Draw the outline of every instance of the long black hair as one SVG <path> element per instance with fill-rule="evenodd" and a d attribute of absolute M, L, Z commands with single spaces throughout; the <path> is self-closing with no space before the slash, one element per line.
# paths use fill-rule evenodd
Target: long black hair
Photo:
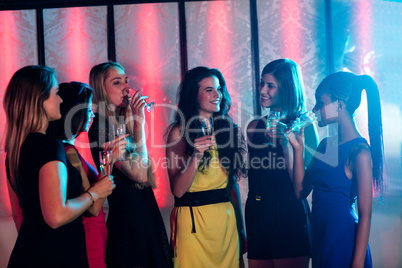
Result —
<path fill-rule="evenodd" d="M 86 124 L 89 119 L 88 105 L 93 95 L 93 89 L 87 84 L 73 81 L 69 83 L 63 83 L 59 84 L 59 94 L 63 101 L 60 105 L 61 118 L 58 120 L 50 122 L 47 133 L 54 136 L 60 140 L 69 140 L 77 136 L 86 129 Z"/>
<path fill-rule="evenodd" d="M 383 154 L 384 156 L 383 146 L 382 119 L 380 97 L 378 87 L 373 78 L 368 75 L 358 75 L 348 72 L 338 72 L 328 76 L 322 81 L 317 89 L 316 94 L 321 92 L 328 93 L 332 101 L 341 100 L 345 103 L 345 108 L 352 117 L 355 115 L 355 110 L 360 106 L 361 100 L 362 90 L 365 89 L 367 97 L 368 115 L 368 126 L 372 159 L 373 163 L 373 184 L 376 192 L 382 195 L 383 191 Z"/>
<path fill-rule="evenodd" d="M 177 96 L 178 100 L 178 108 L 173 122 L 167 131 L 173 127 L 180 127 L 185 138 L 186 148 L 186 156 L 192 155 L 194 151 L 194 140 L 198 137 L 201 132 L 201 125 L 199 115 L 199 105 L 197 99 L 201 80 L 210 77 L 216 77 L 219 81 L 222 98 L 220 104 L 220 110 L 212 115 L 212 122 L 214 129 L 218 152 L 221 165 L 230 175 L 234 175 L 238 178 L 245 176 L 246 172 L 243 159 L 245 152 L 245 140 L 237 124 L 235 124 L 229 114 L 231 103 L 231 99 L 227 89 L 225 80 L 221 72 L 217 69 L 212 69 L 204 66 L 200 66 L 187 71 L 179 87 Z M 205 151 L 204 156 L 199 168 L 202 172 L 208 166 L 211 158 L 209 153 Z"/>

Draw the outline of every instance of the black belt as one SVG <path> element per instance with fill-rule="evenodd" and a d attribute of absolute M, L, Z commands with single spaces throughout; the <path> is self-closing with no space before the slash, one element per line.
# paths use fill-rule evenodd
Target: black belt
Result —
<path fill-rule="evenodd" d="M 229 202 L 229 199 L 226 188 L 220 189 L 204 191 L 196 192 L 187 192 L 180 198 L 175 197 L 175 202 L 174 207 L 184 207 L 188 206 L 190 208 L 190 212 L 192 221 L 192 233 L 196 233 L 194 218 L 192 207 L 227 202 Z"/>

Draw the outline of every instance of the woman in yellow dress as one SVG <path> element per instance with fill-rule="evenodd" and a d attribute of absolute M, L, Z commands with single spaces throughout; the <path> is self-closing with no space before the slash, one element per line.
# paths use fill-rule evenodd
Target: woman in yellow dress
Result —
<path fill-rule="evenodd" d="M 196 67 L 186 73 L 179 89 L 179 99 L 178 108 L 174 121 L 169 129 L 166 152 L 168 161 L 168 171 L 172 193 L 175 198 L 175 206 L 170 216 L 171 234 L 171 242 L 174 253 L 174 267 L 238 267 L 242 265 L 242 254 L 245 250 L 246 241 L 240 203 L 240 196 L 237 181 L 244 173 L 245 169 L 243 159 L 245 145 L 244 140 L 237 125 L 232 120 L 228 114 L 231 102 L 226 86 L 225 80 L 219 70 L 205 67 Z"/>

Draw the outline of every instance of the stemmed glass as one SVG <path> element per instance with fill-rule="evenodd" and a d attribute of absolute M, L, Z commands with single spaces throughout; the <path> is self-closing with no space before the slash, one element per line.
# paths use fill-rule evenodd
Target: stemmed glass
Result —
<path fill-rule="evenodd" d="M 308 125 L 313 123 L 316 119 L 315 115 L 310 111 L 306 111 L 297 118 L 290 124 L 289 125 L 287 130 L 286 133 L 293 132 L 299 132 L 300 130 Z"/>
<path fill-rule="evenodd" d="M 155 100 L 153 100 L 149 102 L 145 101 L 146 103 L 146 105 L 145 106 L 147 111 L 150 112 L 153 110 L 156 103 Z M 131 88 L 129 88 L 129 90 L 128 95 L 127 95 L 130 100 L 131 100 L 131 99 L 138 91 L 135 90 Z M 142 97 L 141 93 L 140 96 Z"/>
<path fill-rule="evenodd" d="M 126 133 L 126 125 L 124 124 L 119 124 L 116 126 L 117 125 L 113 125 L 113 129 L 114 137 L 115 138 L 121 135 L 125 135 Z M 125 154 L 121 155 L 117 161 L 122 161 L 126 160 L 124 155 Z"/>
<path fill-rule="evenodd" d="M 279 111 L 270 111 L 267 117 L 267 122 L 266 126 L 268 134 L 269 133 L 273 133 L 274 131 L 273 127 L 277 126 L 279 122 L 281 114 Z M 268 140 L 268 145 L 273 145 L 272 141 L 273 139 L 274 138 L 270 138 L 269 142 Z"/>
<path fill-rule="evenodd" d="M 212 127 L 210 123 L 205 119 L 204 119 L 202 120 L 201 121 L 201 127 L 202 133 L 203 135 L 201 136 L 212 135 Z"/>
<path fill-rule="evenodd" d="M 202 136 L 208 136 L 206 135 L 213 136 L 213 126 L 212 122 L 208 122 L 208 120 L 207 119 L 203 119 L 202 118 L 201 123 Z M 210 150 L 212 150 L 217 149 L 216 146 L 212 146 Z M 209 151 L 208 149 L 207 151 Z"/>
<path fill-rule="evenodd" d="M 113 154 L 112 151 L 100 151 L 99 153 L 100 169 L 102 172 L 104 176 L 110 175 L 111 174 L 111 170 L 113 158 Z"/>

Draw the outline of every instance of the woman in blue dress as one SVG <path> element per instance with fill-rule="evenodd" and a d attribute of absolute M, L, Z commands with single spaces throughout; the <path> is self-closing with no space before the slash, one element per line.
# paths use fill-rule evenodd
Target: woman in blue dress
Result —
<path fill-rule="evenodd" d="M 371 252 L 368 244 L 371 221 L 373 186 L 376 192 L 382 194 L 383 145 L 380 97 L 376 83 L 369 75 L 363 75 L 359 76 L 348 72 L 340 72 L 329 75 L 321 82 L 315 93 L 316 104 L 313 110 L 317 116 L 319 126 L 334 125 L 337 129 L 337 135 L 322 140 L 315 156 L 305 173 L 303 155 L 303 131 L 299 133 L 288 133 L 288 138 L 294 149 L 294 187 L 297 197 L 304 198 L 313 188 L 312 221 L 312 261 L 313 267 L 372 267 Z M 357 128 L 354 117 L 355 111 L 360 105 L 362 89 L 366 90 L 368 107 L 368 125 L 370 140 L 370 147 Z M 355 208 L 356 199 L 358 204 L 357 215 Z"/>

